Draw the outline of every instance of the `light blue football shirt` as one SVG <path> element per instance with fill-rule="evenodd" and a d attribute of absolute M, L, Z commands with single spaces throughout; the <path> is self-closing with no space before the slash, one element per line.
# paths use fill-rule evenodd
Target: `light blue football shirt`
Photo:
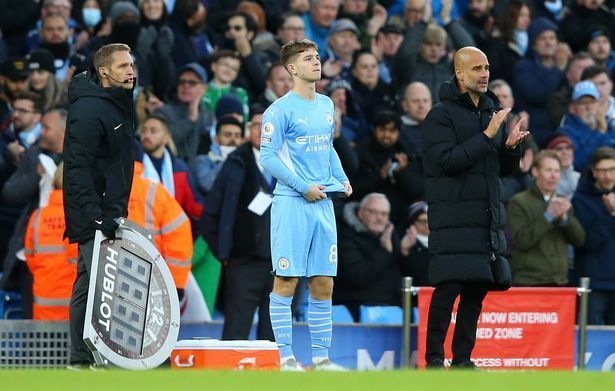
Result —
<path fill-rule="evenodd" d="M 334 119 L 334 108 L 332 100 L 327 96 L 316 93 L 313 100 L 306 100 L 292 90 L 270 105 L 263 115 L 260 154 L 262 167 L 278 180 L 273 195 L 301 196 L 307 192 L 311 184 L 325 185 L 325 193 L 345 192 L 343 182 L 349 182 L 333 145 Z"/>

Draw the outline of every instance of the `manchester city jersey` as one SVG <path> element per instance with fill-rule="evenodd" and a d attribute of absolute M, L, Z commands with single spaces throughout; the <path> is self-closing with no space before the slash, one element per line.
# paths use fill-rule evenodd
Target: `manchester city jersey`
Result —
<path fill-rule="evenodd" d="M 308 191 L 311 184 L 324 185 L 326 193 L 344 192 L 343 183 L 348 181 L 336 152 L 333 147 L 334 117 L 334 105 L 329 97 L 316 93 L 313 100 L 306 100 L 291 90 L 285 95 L 274 102 L 264 113 L 261 137 L 260 159 L 263 167 L 278 180 L 274 194 L 296 196 L 303 195 Z"/>

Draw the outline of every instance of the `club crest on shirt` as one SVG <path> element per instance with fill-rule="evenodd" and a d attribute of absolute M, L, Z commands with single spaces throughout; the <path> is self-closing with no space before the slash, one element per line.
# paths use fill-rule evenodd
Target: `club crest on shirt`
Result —
<path fill-rule="evenodd" d="M 272 123 L 270 122 L 266 122 L 263 129 L 263 134 L 266 136 L 270 136 L 274 131 L 274 127 Z"/>
<path fill-rule="evenodd" d="M 331 114 L 332 113 L 327 112 L 326 117 L 327 122 L 329 125 L 333 124 L 333 118 Z"/>
<path fill-rule="evenodd" d="M 278 266 L 280 270 L 287 270 L 289 267 L 290 263 L 288 259 L 284 258 L 280 258 L 278 262 Z"/>

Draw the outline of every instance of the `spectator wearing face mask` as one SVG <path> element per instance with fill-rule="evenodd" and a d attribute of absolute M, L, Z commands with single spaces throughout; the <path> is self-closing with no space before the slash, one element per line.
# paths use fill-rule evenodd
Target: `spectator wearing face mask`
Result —
<path fill-rule="evenodd" d="M 193 173 L 197 183 L 198 190 L 203 194 L 207 194 L 213 185 L 217 175 L 228 155 L 236 149 L 241 144 L 243 133 L 243 123 L 231 115 L 227 115 L 218 120 L 216 124 L 216 134 L 210 150 L 206 155 L 198 155 L 193 165 Z"/>
<path fill-rule="evenodd" d="M 101 47 L 110 43 L 123 43 L 128 45 L 134 52 L 137 48 L 137 44 L 141 28 L 140 23 L 140 13 L 138 8 L 130 1 L 117 1 L 112 4 L 108 17 L 111 25 L 111 30 L 110 34 L 96 37 L 83 49 L 88 55 L 92 54 Z"/>
<path fill-rule="evenodd" d="M 80 30 L 78 34 L 75 34 L 74 41 L 74 49 L 79 52 L 95 37 L 100 35 L 104 35 L 106 30 L 110 27 L 103 15 L 100 2 L 97 0 L 84 0 L 81 10 L 81 13 L 77 15 L 77 20 L 80 26 Z"/>

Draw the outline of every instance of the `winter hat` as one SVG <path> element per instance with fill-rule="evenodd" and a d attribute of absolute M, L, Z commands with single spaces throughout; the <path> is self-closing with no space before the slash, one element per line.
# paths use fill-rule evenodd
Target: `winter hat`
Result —
<path fill-rule="evenodd" d="M 224 94 L 218 101 L 216 105 L 215 112 L 216 119 L 219 119 L 228 114 L 237 113 L 243 115 L 244 113 L 243 105 L 239 98 L 233 94 Z"/>
<path fill-rule="evenodd" d="M 610 37 L 608 31 L 601 25 L 592 25 L 594 26 L 590 26 L 587 30 L 589 32 L 586 37 L 586 45 L 584 46 L 587 46 L 596 38 L 603 36 L 607 38 L 610 42 Z"/>
<path fill-rule="evenodd" d="M 547 141 L 547 149 L 553 149 L 558 145 L 562 144 L 566 144 L 570 146 L 574 149 L 574 147 L 571 139 L 566 135 L 560 132 L 556 132 L 551 135 Z"/>
<path fill-rule="evenodd" d="M 349 82 L 343 79 L 335 79 L 330 82 L 325 88 L 325 93 L 329 96 L 330 96 L 332 92 L 338 89 L 345 89 L 349 91 L 351 90 L 351 86 Z"/>
<path fill-rule="evenodd" d="M 138 8 L 130 1 L 119 1 L 114 3 L 110 10 L 109 17 L 112 25 L 115 25 L 115 20 L 121 15 L 125 13 L 133 13 L 135 16 L 140 17 L 140 13 Z"/>
<path fill-rule="evenodd" d="M 426 213 L 427 213 L 428 207 L 427 203 L 424 201 L 418 201 L 411 204 L 408 209 L 409 213 L 409 224 L 412 225 L 418 218 L 421 214 Z"/>
<path fill-rule="evenodd" d="M 545 31 L 551 30 L 557 32 L 559 31 L 558 26 L 547 18 L 544 17 L 540 17 L 533 20 L 530 25 L 528 29 L 528 35 L 530 48 L 534 44 L 535 40 L 539 35 Z"/>
<path fill-rule="evenodd" d="M 54 63 L 55 60 L 53 55 L 48 49 L 38 48 L 31 52 L 28 58 L 28 68 L 30 71 L 39 70 L 45 70 L 51 73 L 55 74 L 56 70 Z"/>
<path fill-rule="evenodd" d="M 0 73 L 6 77 L 11 80 L 18 80 L 27 78 L 29 73 L 26 62 L 23 58 L 18 57 L 14 57 L 9 59 L 3 63 L 1 68 Z"/>

